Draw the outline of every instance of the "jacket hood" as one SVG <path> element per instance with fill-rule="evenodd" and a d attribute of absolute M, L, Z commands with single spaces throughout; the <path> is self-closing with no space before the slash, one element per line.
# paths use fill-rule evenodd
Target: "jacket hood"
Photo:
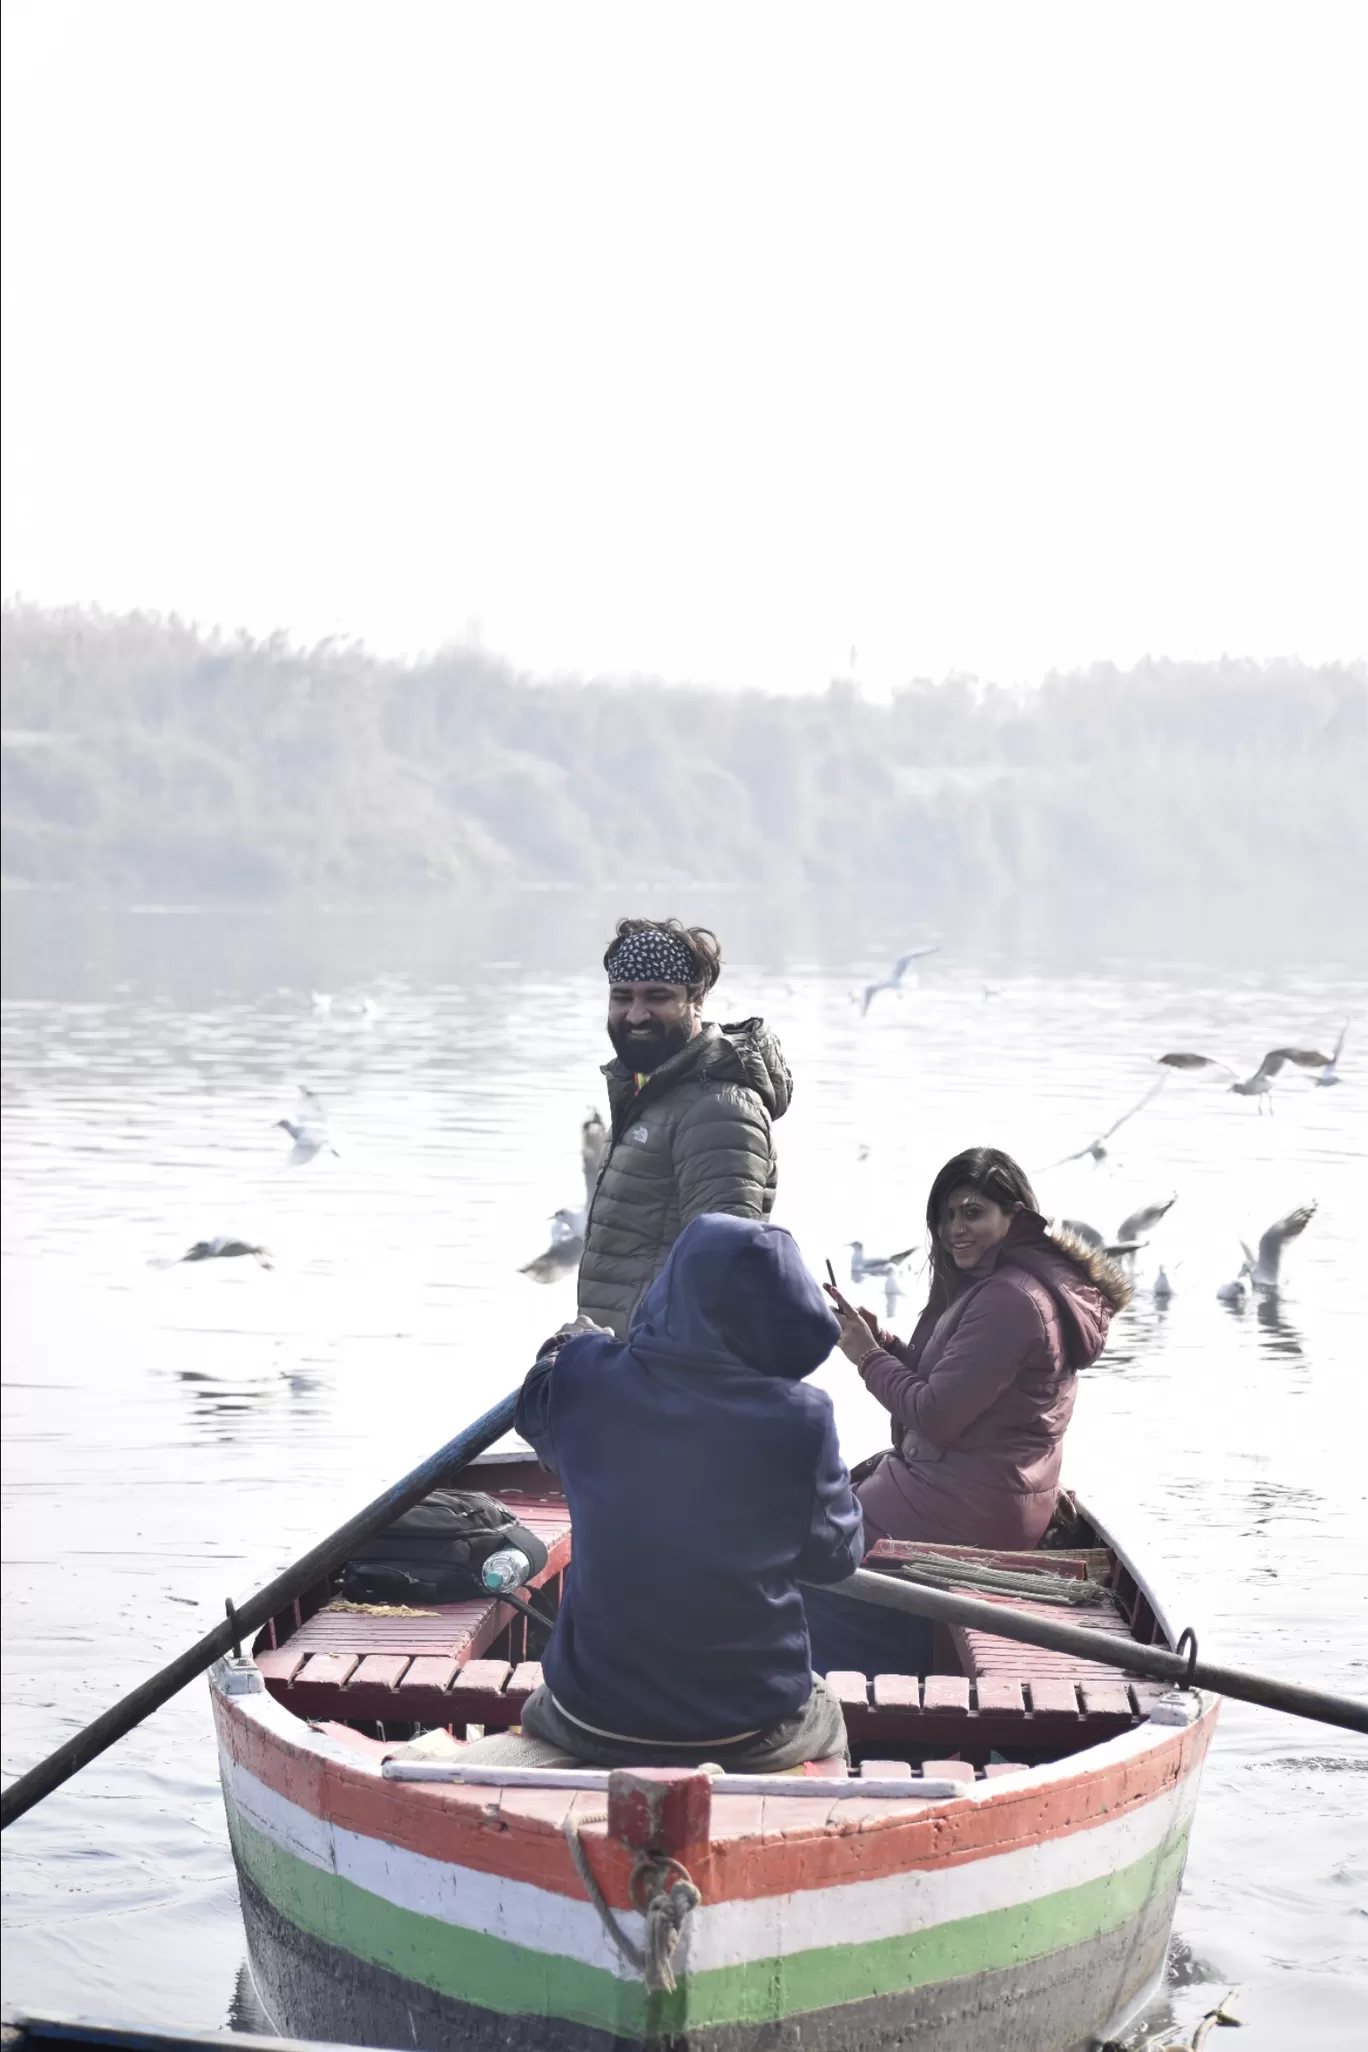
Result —
<path fill-rule="evenodd" d="M 826 1359 L 839 1337 L 839 1324 L 805 1265 L 790 1233 L 764 1222 L 707 1212 L 690 1223 L 676 1240 L 665 1263 L 638 1306 L 629 1331 L 628 1347 L 645 1360 L 696 1361 L 744 1368 L 753 1373 L 799 1382 Z"/>
<path fill-rule="evenodd" d="M 1059 1309 L 1068 1365 L 1075 1370 L 1091 1365 L 1102 1352 L 1113 1313 L 1128 1303 L 1133 1289 L 1124 1275 L 1102 1252 L 1066 1231 L 1050 1230 L 1041 1215 L 1025 1209 L 1015 1215 L 1006 1236 L 972 1275 L 975 1279 L 998 1265 L 1016 1266 L 1029 1273 L 1049 1290 Z"/>
<path fill-rule="evenodd" d="M 759 1017 L 721 1026 L 705 1020 L 698 1035 L 650 1075 L 650 1084 L 669 1083 L 696 1075 L 743 1084 L 755 1091 L 772 1120 L 782 1116 L 791 1102 L 793 1082 L 777 1038 Z M 628 1096 L 635 1094 L 634 1080 L 626 1064 L 617 1056 L 602 1069 L 612 1096 L 615 1084 L 628 1086 Z"/>
<path fill-rule="evenodd" d="M 777 1037 L 760 1018 L 754 1017 L 739 1023 L 720 1026 L 715 1058 L 719 1074 L 724 1073 L 728 1054 L 739 1070 L 738 1080 L 742 1080 L 757 1093 L 773 1120 L 783 1116 L 791 1102 L 793 1083 Z"/>

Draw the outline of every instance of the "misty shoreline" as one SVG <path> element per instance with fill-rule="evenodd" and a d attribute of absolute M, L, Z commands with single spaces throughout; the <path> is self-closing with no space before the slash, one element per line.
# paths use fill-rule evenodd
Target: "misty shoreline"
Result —
<path fill-rule="evenodd" d="M 490 889 L 558 896 L 573 890 L 877 892 L 909 884 L 935 904 L 1051 893 L 1070 901 L 1205 891 L 1215 875 L 1262 894 L 1346 892 L 1368 873 L 1368 827 L 1359 797 L 1368 757 L 1368 666 L 1286 662 L 1152 663 L 1051 677 L 1027 693 L 956 679 L 915 682 L 876 705 L 840 679 L 818 697 L 776 697 L 673 685 L 530 679 L 469 648 L 404 665 L 345 648 L 205 635 L 174 620 L 12 604 L 3 608 L 4 764 L 3 878 L 8 890 L 72 888 L 157 904 L 436 899 Z"/>

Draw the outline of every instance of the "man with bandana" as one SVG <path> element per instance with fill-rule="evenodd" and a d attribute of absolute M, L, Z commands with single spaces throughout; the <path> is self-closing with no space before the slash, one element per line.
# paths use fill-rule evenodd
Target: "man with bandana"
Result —
<path fill-rule="evenodd" d="M 776 1039 L 759 1019 L 724 1026 L 703 1020 L 702 1007 L 721 970 L 718 939 L 705 928 L 639 918 L 620 920 L 603 962 L 609 979 L 608 1032 L 616 1057 L 604 1067 L 612 1119 L 586 1224 L 578 1294 L 580 1315 L 625 1340 L 632 1313 L 685 1225 L 706 1212 L 766 1220 L 773 1207 L 777 1176 L 771 1126 L 789 1105 L 793 1083 Z"/>

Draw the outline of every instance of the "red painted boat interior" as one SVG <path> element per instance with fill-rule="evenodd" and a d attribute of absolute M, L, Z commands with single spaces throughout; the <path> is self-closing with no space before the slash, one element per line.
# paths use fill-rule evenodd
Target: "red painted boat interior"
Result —
<path fill-rule="evenodd" d="M 491 1598 L 400 1614 L 336 1607 L 330 1581 L 272 1620 L 253 1647 L 269 1692 L 296 1716 L 348 1736 L 363 1753 L 438 1727 L 460 1739 L 517 1725 L 523 1705 L 542 1677 L 528 1640 L 537 1629 L 511 1606 Z M 972 1779 L 1065 1757 L 1130 1729 L 1147 1715 L 1161 1685 L 1122 1671 L 972 1630 L 937 1626 L 932 1671 L 927 1675 L 836 1673 L 827 1676 L 841 1702 L 854 1762 Z M 1020 1555 L 958 1547 L 919 1547 L 950 1559 L 1105 1585 L 1107 1601 L 1081 1608 L 1002 1598 L 1023 1609 L 1149 1644 L 1169 1642 L 1146 1596 L 1111 1548 L 1095 1543 Z M 553 1617 L 571 1552 L 570 1518 L 557 1478 L 530 1459 L 479 1462 L 451 1482 L 496 1494 L 547 1545 L 548 1566 L 523 1593 Z M 867 1567 L 891 1566 L 912 1549 L 885 1540 L 867 1556 Z"/>

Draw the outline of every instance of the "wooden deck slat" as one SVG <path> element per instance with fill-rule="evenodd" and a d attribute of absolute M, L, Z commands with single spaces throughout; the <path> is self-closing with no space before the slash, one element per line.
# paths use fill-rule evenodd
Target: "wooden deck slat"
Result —
<path fill-rule="evenodd" d="M 926 1678 L 922 1707 L 928 1710 L 969 1713 L 969 1680 L 966 1676 L 933 1674 Z"/>
<path fill-rule="evenodd" d="M 869 1702 L 869 1687 L 867 1678 L 863 1673 L 852 1671 L 831 1671 L 825 1677 L 828 1685 L 842 1705 L 854 1705 L 864 1708 Z"/>
<path fill-rule="evenodd" d="M 310 1655 L 300 1670 L 297 1678 L 300 1683 L 321 1684 L 342 1688 L 360 1662 L 360 1655 L 354 1652 L 318 1652 Z"/>
<path fill-rule="evenodd" d="M 1123 1682 L 1119 1679 L 1112 1681 L 1104 1679 L 1092 1682 L 1085 1678 L 1079 1684 L 1084 1713 L 1088 1715 L 1118 1714 L 1129 1715 L 1131 1708 L 1129 1694 Z"/>
<path fill-rule="evenodd" d="M 363 1658 L 351 1679 L 351 1686 L 376 1686 L 384 1688 L 395 1688 L 410 1664 L 410 1656 L 403 1654 L 371 1654 Z"/>
<path fill-rule="evenodd" d="M 479 1691 L 495 1695 L 501 1694 L 513 1669 L 507 1661 L 478 1659 L 470 1661 L 460 1668 L 452 1685 L 451 1693 L 454 1698 L 465 1692 Z"/>
<path fill-rule="evenodd" d="M 917 1710 L 921 1705 L 921 1687 L 918 1677 L 899 1674 L 876 1674 L 873 1678 L 873 1703 L 879 1708 Z"/>
<path fill-rule="evenodd" d="M 1000 1676 L 985 1676 L 978 1679 L 975 1689 L 977 1708 L 980 1714 L 987 1712 L 1025 1716 L 1025 1706 L 1021 1682 L 1014 1677 Z"/>
<path fill-rule="evenodd" d="M 861 1778 L 874 1779 L 912 1779 L 913 1769 L 910 1761 L 903 1759 L 879 1760 L 867 1759 L 859 1765 L 858 1773 Z"/>
<path fill-rule="evenodd" d="M 263 1676 L 267 1679 L 282 1683 L 290 1682 L 308 1657 L 306 1650 L 291 1644 L 276 1650 L 264 1651 L 256 1656 L 257 1664 Z"/>
<path fill-rule="evenodd" d="M 525 1698 L 542 1686 L 543 1679 L 541 1663 L 537 1662 L 522 1662 L 514 1670 L 508 1682 L 505 1692 L 509 1697 L 518 1696 Z"/>
<path fill-rule="evenodd" d="M 985 1779 L 994 1779 L 1005 1775 L 1019 1773 L 1025 1771 L 1021 1764 L 1008 1762 L 990 1762 L 984 1768 Z"/>
<path fill-rule="evenodd" d="M 1078 1706 L 1074 1682 L 1061 1678 L 1037 1678 L 1031 1675 L 1028 1679 L 1032 1711 L 1035 1716 L 1048 1715 L 1064 1715 L 1077 1718 Z"/>
<path fill-rule="evenodd" d="M 421 1656 L 413 1660 L 399 1684 L 401 1690 L 419 1688 L 447 1691 L 457 1670 L 454 1658 L 447 1656 Z"/>
<path fill-rule="evenodd" d="M 975 1778 L 975 1771 L 971 1763 L 955 1759 L 936 1760 L 926 1759 L 921 1763 L 921 1772 L 926 1778 L 946 1779 L 971 1784 Z"/>

